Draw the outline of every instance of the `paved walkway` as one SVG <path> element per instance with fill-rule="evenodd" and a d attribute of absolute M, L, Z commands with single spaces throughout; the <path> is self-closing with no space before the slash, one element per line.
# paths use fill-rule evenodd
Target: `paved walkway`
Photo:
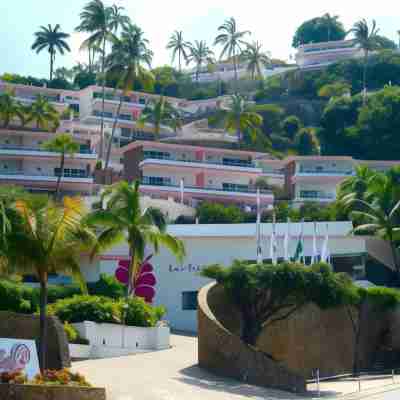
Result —
<path fill-rule="evenodd" d="M 95 360 L 74 363 L 73 369 L 84 374 L 93 385 L 107 387 L 107 400 L 216 400 L 265 399 L 273 400 L 278 399 L 292 399 L 297 397 L 288 393 L 260 388 L 227 379 L 218 378 L 197 367 L 197 339 L 193 337 L 172 335 L 171 340 L 173 349 L 158 352 L 111 359 Z"/>

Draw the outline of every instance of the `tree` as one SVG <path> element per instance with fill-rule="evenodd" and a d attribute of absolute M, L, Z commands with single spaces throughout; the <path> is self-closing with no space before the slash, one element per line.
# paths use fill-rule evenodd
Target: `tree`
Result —
<path fill-rule="evenodd" d="M 366 194 L 373 181 L 376 177 L 376 172 L 372 170 L 366 165 L 360 165 L 355 168 L 355 175 L 347 178 L 340 184 L 339 191 L 339 198 L 345 201 L 352 199 L 357 199 L 366 200 Z"/>
<path fill-rule="evenodd" d="M 178 115 L 178 111 L 166 100 L 164 96 L 162 96 L 157 100 L 152 102 L 145 107 L 142 112 L 138 122 L 139 127 L 143 127 L 147 123 L 153 124 L 154 128 L 154 133 L 157 139 L 159 138 L 162 124 L 170 125 Z M 172 124 L 176 125 L 175 122 Z"/>
<path fill-rule="evenodd" d="M 396 43 L 392 40 L 386 37 L 381 35 L 377 35 L 376 39 L 377 45 L 378 48 L 383 50 L 385 49 L 390 50 L 394 50 L 398 49 L 398 47 Z"/>
<path fill-rule="evenodd" d="M 251 44 L 247 44 L 247 48 L 244 50 L 241 58 L 247 63 L 247 70 L 250 74 L 253 80 L 258 79 L 263 79 L 264 74 L 263 73 L 264 69 L 271 65 L 270 57 L 267 53 L 262 50 L 262 45 L 257 41 Z"/>
<path fill-rule="evenodd" d="M 221 33 L 215 38 L 214 45 L 222 45 L 222 50 L 220 56 L 221 61 L 225 57 L 227 57 L 233 61 L 234 71 L 235 76 L 236 88 L 237 89 L 238 72 L 237 72 L 239 59 L 238 58 L 242 52 L 242 46 L 247 44 L 243 39 L 246 35 L 250 34 L 250 31 L 239 31 L 237 27 L 236 20 L 232 17 L 226 20 L 217 30 Z"/>
<path fill-rule="evenodd" d="M 227 224 L 240 223 L 244 222 L 243 219 L 243 214 L 241 210 L 237 207 L 232 205 L 230 206 L 225 206 L 221 204 L 216 203 L 202 202 L 198 207 L 196 211 L 196 215 L 200 223 L 205 224 Z"/>
<path fill-rule="evenodd" d="M 116 40 L 113 45 L 111 53 L 107 59 L 106 64 L 108 69 L 108 73 L 112 76 L 116 76 L 118 80 L 116 88 L 121 89 L 120 99 L 113 124 L 111 136 L 108 144 L 105 164 L 105 168 L 108 168 L 113 140 L 122 105 L 123 99 L 133 87 L 134 82 L 139 81 L 145 86 L 154 81 L 152 74 L 146 68 L 147 66 L 150 70 L 153 55 L 152 51 L 148 49 L 148 40 L 144 37 L 144 33 L 138 26 L 129 24 L 125 26 L 121 34 L 121 38 Z"/>
<path fill-rule="evenodd" d="M 219 111 L 214 118 L 217 121 L 222 121 L 226 130 L 236 133 L 239 143 L 242 140 L 244 131 L 246 131 L 255 136 L 263 122 L 262 116 L 256 111 L 253 106 L 248 103 L 243 96 L 236 94 L 231 96 L 229 104 L 227 108 L 219 110 Z"/>
<path fill-rule="evenodd" d="M 367 72 L 369 53 L 379 47 L 379 43 L 378 34 L 379 30 L 376 25 L 376 21 L 373 20 L 371 29 L 368 25 L 367 21 L 364 19 L 355 23 L 353 27 L 349 32 L 354 34 L 355 38 L 354 40 L 356 45 L 358 45 L 364 52 L 363 84 L 364 95 L 363 100 L 364 105 L 366 100 L 367 80 Z"/>
<path fill-rule="evenodd" d="M 12 120 L 17 117 L 21 114 L 21 107 L 20 103 L 15 100 L 13 91 L 6 91 L 0 95 L 0 119 L 3 123 L 3 128 L 7 128 Z"/>
<path fill-rule="evenodd" d="M 57 111 L 48 101 L 44 96 L 38 95 L 35 100 L 31 105 L 29 109 L 29 114 L 26 122 L 30 122 L 35 121 L 37 129 L 49 129 L 51 123 L 53 129 L 58 127 L 59 123 L 59 115 Z"/>
<path fill-rule="evenodd" d="M 74 154 L 79 152 L 79 144 L 74 141 L 70 134 L 61 134 L 56 136 L 52 139 L 48 141 L 43 144 L 43 148 L 48 151 L 56 152 L 60 153 L 60 162 L 59 173 L 57 181 L 56 192 L 56 199 L 59 200 L 60 194 L 61 185 L 61 181 L 64 175 L 64 171 L 65 159 L 66 155 L 73 156 Z"/>
<path fill-rule="evenodd" d="M 199 76 L 201 69 L 203 65 L 208 63 L 213 62 L 213 57 L 214 53 L 207 45 L 206 41 L 203 40 L 199 41 L 196 40 L 190 47 L 190 53 L 187 59 L 187 63 L 195 62 L 196 68 L 196 82 L 199 83 Z"/>
<path fill-rule="evenodd" d="M 333 97 L 339 97 L 343 96 L 347 94 L 350 95 L 351 86 L 346 82 L 336 82 L 331 84 L 327 84 L 323 86 L 319 89 L 318 94 L 319 97 L 331 99 Z"/>
<path fill-rule="evenodd" d="M 183 31 L 175 31 L 172 35 L 167 45 L 167 49 L 172 51 L 172 62 L 174 62 L 177 54 L 178 54 L 179 72 L 182 72 L 181 63 L 182 58 L 186 62 L 188 58 L 191 46 L 191 44 L 183 39 Z"/>
<path fill-rule="evenodd" d="M 327 309 L 347 304 L 351 301 L 353 293 L 351 279 L 342 274 L 335 274 L 328 265 L 320 264 L 309 267 L 300 264 L 282 263 L 277 265 L 255 264 L 250 264 L 236 260 L 231 267 L 227 268 L 217 265 L 206 267 L 201 274 L 208 278 L 215 279 L 223 288 L 229 299 L 239 310 L 241 314 L 241 339 L 247 344 L 255 346 L 262 330 L 274 323 L 285 319 L 307 304 L 314 303 L 322 309 Z"/>
<path fill-rule="evenodd" d="M 32 50 L 36 50 L 36 53 L 40 53 L 42 50 L 47 49 L 49 53 L 50 57 L 50 82 L 53 78 L 53 71 L 55 58 L 57 51 L 62 55 L 64 55 L 65 51 L 71 52 L 69 45 L 66 40 L 70 35 L 61 31 L 60 30 L 60 25 L 58 24 L 53 28 L 50 24 L 46 27 L 42 25 L 40 31 L 35 32 L 35 40 L 32 46 Z"/>
<path fill-rule="evenodd" d="M 315 136 L 310 128 L 302 128 L 298 133 L 295 138 L 295 143 L 298 151 L 300 155 L 309 155 L 318 154 L 318 145 Z"/>
<path fill-rule="evenodd" d="M 282 127 L 287 137 L 291 139 L 292 140 L 294 139 L 296 135 L 303 126 L 302 122 L 301 121 L 297 116 L 293 115 L 286 117 L 282 124 Z"/>
<path fill-rule="evenodd" d="M 346 35 L 346 32 L 342 23 L 339 21 L 337 16 L 331 16 L 326 14 L 321 17 L 314 18 L 306 21 L 297 29 L 292 42 L 293 47 L 297 48 L 301 45 L 312 43 L 316 43 L 329 41 L 344 40 Z"/>
<path fill-rule="evenodd" d="M 63 273 L 70 274 L 80 283 L 82 290 L 86 291 L 86 286 L 80 272 L 80 260 L 82 253 L 94 247 L 95 234 L 82 223 L 82 219 L 84 212 L 84 202 L 79 198 L 73 198 L 65 197 L 61 205 L 57 205 L 44 197 L 35 198 L 17 200 L 14 207 L 8 211 L 8 219 L 9 223 L 0 243 L 2 256 L 7 261 L 3 267 L 9 275 L 13 273 L 36 275 L 40 283 L 40 365 L 42 370 L 46 369 L 47 343 L 47 320 L 46 316 L 48 283 L 48 274 L 53 273 Z"/>
<path fill-rule="evenodd" d="M 106 49 L 106 42 L 112 42 L 115 38 L 114 33 L 127 22 L 126 17 L 122 16 L 120 12 L 122 8 L 114 6 L 107 8 L 101 0 L 91 0 L 84 8 L 80 15 L 81 21 L 80 25 L 75 29 L 79 32 L 88 32 L 90 35 L 82 44 L 81 48 L 98 49 L 101 51 L 101 70 L 102 92 L 102 112 L 101 119 L 100 148 L 99 155 L 101 159 L 104 154 L 104 121 L 105 99 L 105 88 L 106 80 L 105 71 Z"/>
<path fill-rule="evenodd" d="M 129 281 L 127 294 L 130 295 L 140 274 L 140 265 L 144 258 L 144 254 L 146 246 L 151 245 L 156 253 L 162 245 L 168 249 L 176 256 L 178 260 L 182 260 L 185 254 L 183 243 L 178 239 L 170 235 L 166 231 L 166 223 L 163 215 L 151 208 L 141 209 L 140 202 L 139 182 L 136 182 L 131 185 L 124 181 L 122 181 L 105 189 L 101 197 L 103 208 L 93 211 L 87 218 L 86 222 L 100 230 L 97 245 L 93 250 L 96 254 L 98 250 L 97 246 L 110 246 L 116 243 L 127 241 L 129 248 L 130 257 L 129 272 Z"/>
<path fill-rule="evenodd" d="M 96 77 L 95 73 L 82 71 L 82 72 L 77 73 L 74 78 L 74 85 L 78 86 L 80 90 L 81 89 L 84 89 L 89 86 L 97 84 L 96 83 Z"/>

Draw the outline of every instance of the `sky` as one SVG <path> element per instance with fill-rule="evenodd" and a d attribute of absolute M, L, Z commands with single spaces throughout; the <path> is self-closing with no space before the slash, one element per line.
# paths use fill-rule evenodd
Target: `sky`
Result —
<path fill-rule="evenodd" d="M 362 18 L 376 20 L 382 34 L 398 42 L 397 32 L 400 28 L 400 9 L 398 1 L 390 0 L 373 1 L 359 0 L 301 0 L 281 0 L 273 2 L 262 0 L 249 0 L 245 1 L 231 0 L 104 0 L 107 5 L 117 4 L 124 7 L 134 23 L 138 24 L 144 31 L 154 52 L 153 67 L 171 63 L 170 53 L 165 48 L 169 38 L 174 30 L 183 30 L 185 41 L 206 40 L 211 45 L 218 28 L 226 18 L 235 17 L 240 30 L 249 30 L 253 33 L 248 40 L 259 40 L 274 58 L 287 59 L 296 52 L 291 46 L 293 35 L 297 27 L 306 20 L 328 12 L 339 16 L 346 29 L 350 29 L 354 22 Z M 47 78 L 49 67 L 49 57 L 45 51 L 37 56 L 30 48 L 33 42 L 33 34 L 41 25 L 60 24 L 63 31 L 71 33 L 70 44 L 72 52 L 64 56 L 56 56 L 56 67 L 71 67 L 78 61 L 87 63 L 87 54 L 78 50 L 85 35 L 74 33 L 74 29 L 79 23 L 79 13 L 88 0 L 0 0 L 0 73 L 8 72 Z M 220 52 L 217 47 L 214 52 Z"/>

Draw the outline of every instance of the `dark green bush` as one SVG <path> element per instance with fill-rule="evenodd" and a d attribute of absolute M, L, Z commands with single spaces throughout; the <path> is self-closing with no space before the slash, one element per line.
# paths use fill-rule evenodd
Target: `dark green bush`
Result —
<path fill-rule="evenodd" d="M 128 306 L 124 312 L 126 325 L 130 326 L 147 327 L 152 327 L 156 326 L 157 322 L 163 317 L 166 311 L 164 307 L 160 306 L 156 307 L 146 303 L 143 299 L 139 298 L 132 298 L 127 301 Z M 124 302 L 120 302 L 121 309 L 125 310 L 124 306 L 126 303 Z"/>
<path fill-rule="evenodd" d="M 75 323 L 87 321 L 91 321 L 101 323 L 120 323 L 121 319 L 121 307 L 116 302 L 111 299 L 104 297 L 85 295 L 76 295 L 71 298 L 60 300 L 49 306 L 49 314 L 55 315 L 63 322 Z"/>
<path fill-rule="evenodd" d="M 108 297 L 114 299 L 118 299 L 124 297 L 126 292 L 125 286 L 118 282 L 116 278 L 105 274 L 101 274 L 98 282 L 88 284 L 88 290 L 91 295 L 101 296 Z"/>
<path fill-rule="evenodd" d="M 33 289 L 30 288 L 21 284 L 10 281 L 4 280 L 0 280 L 0 311 L 10 311 L 18 313 L 30 314 L 36 311 L 37 305 L 36 297 L 34 295 Z"/>

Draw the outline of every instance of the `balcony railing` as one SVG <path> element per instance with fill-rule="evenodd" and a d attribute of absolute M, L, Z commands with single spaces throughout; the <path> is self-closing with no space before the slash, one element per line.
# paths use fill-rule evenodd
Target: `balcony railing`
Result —
<path fill-rule="evenodd" d="M 38 147 L 33 147 L 21 145 L 0 144 L 0 150 L 14 150 L 19 151 L 17 150 L 24 151 L 47 152 L 47 153 L 51 152 L 52 153 L 59 153 L 52 151 L 48 150 Z M 90 149 L 79 149 L 77 153 L 75 154 L 95 154 L 94 150 Z"/>
<path fill-rule="evenodd" d="M 300 168 L 299 171 L 300 174 L 319 174 L 324 175 L 322 174 L 331 175 L 352 175 L 354 174 L 353 170 L 344 170 L 346 171 L 340 170 L 324 170 L 310 169 L 306 169 Z"/>
<path fill-rule="evenodd" d="M 169 157 L 164 155 L 153 154 L 151 155 L 144 155 L 144 160 L 152 159 L 170 161 L 176 162 L 193 163 L 197 163 L 211 165 L 215 165 L 230 166 L 248 168 L 258 168 L 255 163 L 248 162 L 234 161 L 235 160 L 229 161 L 211 161 L 203 160 L 189 159 L 185 159 L 173 157 Z"/>
<path fill-rule="evenodd" d="M 58 175 L 56 174 L 51 175 L 51 174 L 47 172 L 35 171 L 17 170 L 13 170 L 1 169 L 0 172 L 0 176 L 2 175 L 13 176 L 22 175 L 27 178 L 31 176 L 37 177 L 52 178 L 58 178 Z M 77 178 L 88 179 L 92 177 L 88 174 L 81 174 L 67 173 L 63 175 L 63 178 Z"/>
<path fill-rule="evenodd" d="M 196 186 L 184 185 L 184 190 L 191 189 L 202 191 L 217 191 L 222 193 L 226 192 L 230 192 L 252 194 L 256 195 L 257 189 L 250 188 L 234 187 L 220 187 L 212 186 L 208 185 L 204 187 Z M 180 186 L 172 183 L 166 182 L 157 182 L 151 181 L 143 177 L 141 184 L 144 186 L 150 186 L 167 187 L 175 189 L 180 191 Z M 268 190 L 260 190 L 260 194 L 267 195 L 273 195 L 273 192 Z"/>
<path fill-rule="evenodd" d="M 300 194 L 299 198 L 301 199 L 314 200 L 326 200 L 335 199 L 335 195 L 331 193 L 325 193 L 319 192 L 321 193 L 317 193 L 309 192 L 311 193 L 304 192 L 300 192 Z"/>

